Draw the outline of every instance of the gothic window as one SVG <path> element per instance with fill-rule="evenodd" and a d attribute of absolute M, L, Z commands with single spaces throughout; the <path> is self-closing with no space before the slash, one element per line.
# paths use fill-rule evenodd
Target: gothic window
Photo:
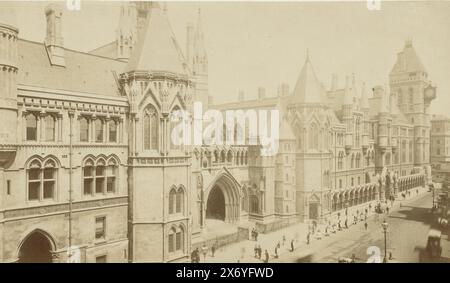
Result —
<path fill-rule="evenodd" d="M 95 127 L 95 142 L 99 143 L 103 142 L 103 133 L 104 135 L 103 126 L 103 120 L 101 119 L 96 119 L 94 123 Z"/>
<path fill-rule="evenodd" d="M 353 169 L 354 167 L 354 162 L 355 158 L 353 153 L 351 156 L 351 163 L 350 168 Z"/>
<path fill-rule="evenodd" d="M 30 113 L 26 115 L 26 140 L 29 141 L 36 141 L 37 139 L 37 117 L 32 113 Z"/>
<path fill-rule="evenodd" d="M 80 142 L 88 142 L 89 140 L 89 123 L 87 118 L 86 117 L 82 117 L 79 119 L 80 137 Z"/>
<path fill-rule="evenodd" d="M 182 187 L 179 187 L 177 192 L 176 199 L 176 213 L 183 213 L 184 211 L 184 191 Z"/>
<path fill-rule="evenodd" d="M 117 126 L 118 126 L 116 121 L 114 120 L 110 120 L 108 124 L 109 130 L 109 142 L 113 143 L 117 142 Z"/>
<path fill-rule="evenodd" d="M 343 168 L 343 154 L 341 151 L 338 156 L 338 170 L 342 170 Z"/>
<path fill-rule="evenodd" d="M 54 199 L 55 195 L 57 173 L 57 169 L 56 162 L 50 159 L 43 163 L 38 160 L 33 160 L 30 164 L 28 168 L 28 200 L 41 200 Z"/>
<path fill-rule="evenodd" d="M 177 195 L 176 188 L 172 188 L 169 193 L 169 214 L 174 214 L 175 212 L 175 203 Z"/>
<path fill-rule="evenodd" d="M 228 163 L 232 163 L 232 158 L 233 160 L 232 156 L 232 152 L 230 151 L 229 151 L 227 153 L 227 161 Z"/>
<path fill-rule="evenodd" d="M 45 140 L 48 141 L 55 141 L 55 118 L 51 115 L 47 115 L 44 120 L 45 124 Z"/>
<path fill-rule="evenodd" d="M 110 159 L 108 162 L 107 171 L 107 189 L 106 187 L 107 193 L 113 193 L 116 191 L 117 173 L 118 168 L 117 167 L 117 163 L 114 159 Z"/>
<path fill-rule="evenodd" d="M 97 194 L 104 193 L 105 187 L 105 175 L 106 171 L 105 162 L 103 159 L 98 160 L 96 165 L 95 172 L 95 193 Z"/>
<path fill-rule="evenodd" d="M 88 159 L 84 162 L 83 171 L 83 191 L 84 195 L 91 195 L 92 193 L 93 184 L 94 178 L 94 163 L 92 159 Z"/>
<path fill-rule="evenodd" d="M 406 162 L 406 141 L 404 140 L 402 141 L 401 152 L 401 162 L 404 163 Z"/>
<path fill-rule="evenodd" d="M 244 164 L 247 165 L 248 163 L 248 154 L 246 151 L 244 154 Z"/>
<path fill-rule="evenodd" d="M 359 152 L 356 156 L 356 168 L 360 168 L 360 155 Z"/>
<path fill-rule="evenodd" d="M 170 140 L 170 148 L 174 150 L 180 150 L 181 148 L 181 141 L 177 135 L 175 138 L 172 135 L 174 129 L 181 121 L 181 114 L 180 110 L 178 106 L 175 106 L 170 115 L 170 130 L 169 134 Z"/>
<path fill-rule="evenodd" d="M 183 226 L 180 225 L 179 227 L 172 227 L 169 232 L 168 236 L 169 240 L 168 241 L 168 245 L 169 253 L 177 252 L 180 251 L 184 251 L 184 246 L 185 232 Z"/>
<path fill-rule="evenodd" d="M 259 201 L 257 196 L 252 195 L 250 198 L 250 212 L 253 213 L 259 213 Z"/>
<path fill-rule="evenodd" d="M 309 130 L 309 148 L 312 149 L 318 149 L 319 138 L 318 137 L 318 130 L 316 125 L 315 124 L 311 124 Z"/>
<path fill-rule="evenodd" d="M 158 148 L 158 137 L 159 139 L 158 130 L 158 121 L 157 112 L 154 106 L 153 105 L 149 105 L 145 108 L 144 113 L 144 149 L 147 150 L 157 150 Z"/>

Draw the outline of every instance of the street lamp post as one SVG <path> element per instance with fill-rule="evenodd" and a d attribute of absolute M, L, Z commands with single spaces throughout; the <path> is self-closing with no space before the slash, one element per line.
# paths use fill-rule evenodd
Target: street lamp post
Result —
<path fill-rule="evenodd" d="M 387 263 L 387 232 L 388 224 L 385 219 L 382 224 L 382 226 L 384 234 L 384 256 L 383 263 Z"/>

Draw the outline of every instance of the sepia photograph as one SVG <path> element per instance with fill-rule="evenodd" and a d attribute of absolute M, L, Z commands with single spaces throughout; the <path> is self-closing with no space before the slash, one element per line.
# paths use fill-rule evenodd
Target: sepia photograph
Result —
<path fill-rule="evenodd" d="M 281 272 L 260 263 L 450 263 L 450 1 L 160 1 L 1 1 L 0 13 L 0 263 L 181 263 L 171 277 L 207 279 L 215 277 L 271 277 Z M 226 264 L 251 264 L 252 268 L 225 270 Z M 216 273 L 204 264 L 224 264 Z"/>

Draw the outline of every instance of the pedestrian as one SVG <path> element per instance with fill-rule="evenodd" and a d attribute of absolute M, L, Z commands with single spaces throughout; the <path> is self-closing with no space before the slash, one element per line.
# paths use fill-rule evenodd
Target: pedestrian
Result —
<path fill-rule="evenodd" d="M 338 230 L 341 231 L 341 223 L 339 219 L 338 226 Z"/>
<path fill-rule="evenodd" d="M 310 239 L 310 233 L 308 233 L 307 236 L 307 245 L 309 245 Z"/>
<path fill-rule="evenodd" d="M 267 250 L 265 250 L 265 258 L 264 262 L 267 263 L 269 262 L 269 254 Z"/>
<path fill-rule="evenodd" d="M 364 224 L 365 229 L 366 231 L 368 227 L 368 223 L 366 221 Z"/>
<path fill-rule="evenodd" d="M 284 246 L 286 241 L 286 237 L 284 234 L 282 239 L 283 243 L 282 245 Z"/>
<path fill-rule="evenodd" d="M 418 195 L 419 191 L 420 190 L 416 189 L 416 195 Z"/>
<path fill-rule="evenodd" d="M 260 245 L 258 245 L 258 258 L 261 259 L 262 255 L 262 249 Z"/>
<path fill-rule="evenodd" d="M 275 258 L 278 258 L 278 250 L 279 248 L 278 244 L 275 248 Z"/>
<path fill-rule="evenodd" d="M 258 254 L 258 246 L 256 243 L 254 249 L 255 258 L 257 258 Z"/>
<path fill-rule="evenodd" d="M 292 239 L 291 242 L 291 252 L 295 251 L 294 250 L 294 239 Z"/>
<path fill-rule="evenodd" d="M 198 246 L 195 251 L 195 262 L 198 263 L 200 262 L 200 252 Z"/>
<path fill-rule="evenodd" d="M 208 248 L 205 243 L 204 245 L 203 243 L 202 252 L 204 256 L 204 261 L 206 261 L 206 259 Z"/>
<path fill-rule="evenodd" d="M 368 214 L 368 209 L 366 208 L 365 210 L 365 214 Z"/>
<path fill-rule="evenodd" d="M 389 252 L 389 260 L 392 260 L 393 259 L 392 252 Z"/>
<path fill-rule="evenodd" d="M 216 244 L 213 244 L 213 247 L 212 245 L 211 249 L 212 256 L 213 258 L 216 250 Z"/>
<path fill-rule="evenodd" d="M 386 211 L 388 215 L 389 213 L 389 207 L 386 207 Z"/>
<path fill-rule="evenodd" d="M 347 218 L 345 221 L 345 228 L 348 229 L 348 227 Z"/>
<path fill-rule="evenodd" d="M 255 241 L 259 240 L 258 239 L 258 232 L 255 228 Z"/>
<path fill-rule="evenodd" d="M 196 261 L 196 255 L 195 251 L 197 250 L 193 250 L 191 253 L 191 263 L 195 263 Z"/>

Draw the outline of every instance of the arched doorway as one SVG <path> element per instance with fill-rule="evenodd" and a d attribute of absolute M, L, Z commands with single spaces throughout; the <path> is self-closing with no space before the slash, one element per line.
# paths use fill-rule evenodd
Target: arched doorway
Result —
<path fill-rule="evenodd" d="M 216 185 L 211 191 L 209 195 L 207 203 L 206 218 L 209 219 L 215 219 L 225 221 L 225 198 L 221 188 L 220 187 Z"/>
<path fill-rule="evenodd" d="M 239 220 L 241 205 L 241 197 L 239 191 L 239 186 L 235 180 L 230 175 L 226 174 L 221 174 L 213 184 L 210 188 L 209 192 L 207 192 L 207 196 L 205 216 L 206 219 L 211 219 L 234 223 Z"/>
<path fill-rule="evenodd" d="M 54 250 L 54 246 L 51 238 L 42 231 L 36 230 L 28 235 L 24 240 L 21 245 L 19 251 L 19 263 L 52 263 L 52 251 Z"/>

